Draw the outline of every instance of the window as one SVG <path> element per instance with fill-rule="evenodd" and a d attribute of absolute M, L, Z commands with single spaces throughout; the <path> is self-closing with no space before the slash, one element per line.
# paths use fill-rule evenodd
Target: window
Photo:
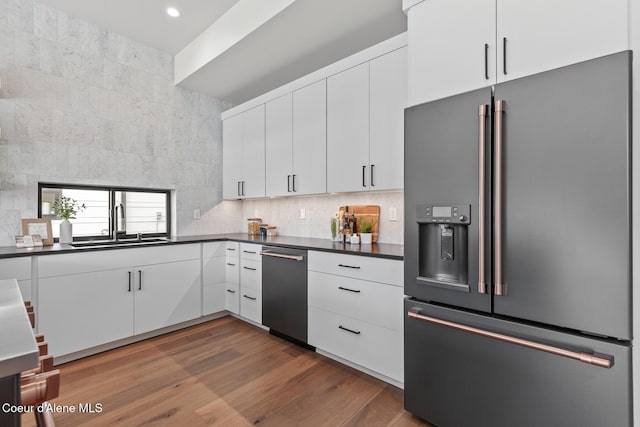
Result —
<path fill-rule="evenodd" d="M 56 216 L 52 208 L 53 203 L 63 196 L 75 199 L 80 204 L 84 204 L 86 208 L 77 214 L 73 221 L 74 227 L 74 238 L 81 240 L 106 239 L 112 238 L 117 234 L 121 238 L 134 237 L 139 233 L 148 236 L 168 236 L 171 228 L 170 190 L 165 190 L 113 187 L 84 186 L 43 183 L 39 183 L 38 217 L 52 219 L 54 239 L 59 237 L 59 229 L 58 225 L 61 221 Z"/>

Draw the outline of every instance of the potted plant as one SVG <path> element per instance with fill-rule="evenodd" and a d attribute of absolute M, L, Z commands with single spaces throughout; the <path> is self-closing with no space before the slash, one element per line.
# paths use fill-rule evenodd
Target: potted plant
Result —
<path fill-rule="evenodd" d="M 372 244 L 372 232 L 374 224 L 374 221 L 369 221 L 364 218 L 360 220 L 360 240 L 361 244 Z"/>
<path fill-rule="evenodd" d="M 54 212 L 62 221 L 60 224 L 59 243 L 71 243 L 73 239 L 72 236 L 72 225 L 69 219 L 75 219 L 77 213 L 85 209 L 86 207 L 84 203 L 80 204 L 74 199 L 64 196 L 62 196 L 51 205 Z"/>

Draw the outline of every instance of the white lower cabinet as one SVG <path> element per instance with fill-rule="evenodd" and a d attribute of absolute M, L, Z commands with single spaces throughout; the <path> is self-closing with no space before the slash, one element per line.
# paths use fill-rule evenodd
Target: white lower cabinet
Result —
<path fill-rule="evenodd" d="M 189 260 L 136 267 L 137 285 L 134 294 L 134 334 L 140 334 L 200 317 L 200 259 Z"/>
<path fill-rule="evenodd" d="M 319 349 L 389 378 L 399 383 L 403 383 L 403 289 L 401 285 L 402 261 L 311 251 L 309 251 L 308 260 L 308 343 Z M 362 279 L 358 277 L 374 278 L 378 281 Z"/>
<path fill-rule="evenodd" d="M 240 315 L 245 318 L 262 325 L 262 264 L 260 252 L 262 246 L 258 244 L 240 243 L 240 281 L 239 285 L 240 293 Z"/>
<path fill-rule="evenodd" d="M 134 332 L 134 319 L 133 276 L 129 287 L 129 276 L 133 274 L 132 269 L 119 269 L 40 278 L 39 283 L 39 297 L 40 303 L 37 310 L 38 332 L 44 334 L 49 345 L 49 353 L 55 356 L 65 355 L 120 339 L 132 336 Z M 55 257 L 73 257 L 73 255 L 55 255 Z"/>
<path fill-rule="evenodd" d="M 368 322 L 324 310 L 311 306 L 308 311 L 309 321 L 308 339 L 310 344 L 316 347 L 400 382 L 403 382 L 403 367 L 402 358 L 403 338 L 402 331 L 396 331 L 374 325 Z"/>
<path fill-rule="evenodd" d="M 226 242 L 225 273 L 225 309 L 235 314 L 240 314 L 240 279 L 239 242 Z"/>
<path fill-rule="evenodd" d="M 225 266 L 226 256 L 226 242 L 205 242 L 203 246 L 203 315 L 216 313 L 225 310 L 226 306 L 225 285 L 226 270 Z"/>
<path fill-rule="evenodd" d="M 38 260 L 38 304 L 36 316 L 38 320 L 38 333 L 44 333 L 49 344 L 50 354 L 57 356 L 69 354 L 199 317 L 201 310 L 200 244 L 155 247 L 41 256 Z"/>
<path fill-rule="evenodd" d="M 0 259 L 0 280 L 7 279 L 17 279 L 21 293 L 24 301 L 30 301 L 32 298 L 32 292 L 31 285 L 32 287 L 31 274 L 31 257 L 21 257 L 17 258 L 12 258 Z"/>
<path fill-rule="evenodd" d="M 261 291 L 249 288 L 243 288 L 240 300 L 240 312 L 241 316 L 254 322 L 261 324 L 262 322 L 262 295 Z"/>

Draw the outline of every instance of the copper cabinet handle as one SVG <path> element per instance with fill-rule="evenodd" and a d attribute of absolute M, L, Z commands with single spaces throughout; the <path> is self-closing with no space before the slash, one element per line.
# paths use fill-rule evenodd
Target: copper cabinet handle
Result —
<path fill-rule="evenodd" d="M 289 255 L 271 252 L 272 251 L 261 251 L 259 255 L 266 256 L 280 258 L 289 260 L 300 261 L 304 260 L 304 256 L 302 255 Z"/>
<path fill-rule="evenodd" d="M 485 277 L 486 241 L 485 219 L 486 207 L 486 121 L 488 109 L 488 105 L 482 103 L 479 107 L 478 134 L 479 133 L 478 159 L 479 174 L 478 179 L 479 185 L 478 189 L 479 197 L 478 210 L 479 218 L 478 222 L 479 226 L 478 275 L 478 293 L 487 294 Z"/>
<path fill-rule="evenodd" d="M 495 100 L 495 111 L 496 115 L 495 122 L 495 141 L 494 164 L 494 225 L 494 259 L 495 295 L 500 296 L 504 296 L 504 290 L 502 278 L 502 230 L 503 224 L 502 207 L 503 203 L 502 199 L 503 177 L 502 159 L 503 155 L 503 120 L 505 104 L 504 100 Z"/>
<path fill-rule="evenodd" d="M 553 346 L 519 338 L 508 335 L 497 333 L 473 327 L 458 323 L 432 317 L 420 314 L 418 310 L 411 310 L 407 312 L 409 318 L 415 319 L 442 326 L 470 333 L 524 347 L 564 357 L 599 367 L 608 369 L 612 367 L 614 363 L 614 356 L 596 353 L 592 354 L 581 352 L 576 352 Z"/>

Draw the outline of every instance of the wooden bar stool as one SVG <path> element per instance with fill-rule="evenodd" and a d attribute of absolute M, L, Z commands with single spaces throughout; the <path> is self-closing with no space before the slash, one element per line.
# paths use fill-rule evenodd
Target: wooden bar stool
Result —
<path fill-rule="evenodd" d="M 48 345 L 42 334 L 36 334 L 35 338 L 39 351 L 39 366 L 33 369 L 21 373 L 21 404 L 24 406 L 31 406 L 46 405 L 48 401 L 59 396 L 60 378 L 60 370 L 54 369 L 53 356 L 48 355 Z M 47 411 L 39 411 L 35 410 L 34 412 L 37 427 L 56 427 L 51 412 Z M 25 307 L 32 327 L 35 328 L 35 316 L 33 307 L 29 301 L 25 301 Z"/>

